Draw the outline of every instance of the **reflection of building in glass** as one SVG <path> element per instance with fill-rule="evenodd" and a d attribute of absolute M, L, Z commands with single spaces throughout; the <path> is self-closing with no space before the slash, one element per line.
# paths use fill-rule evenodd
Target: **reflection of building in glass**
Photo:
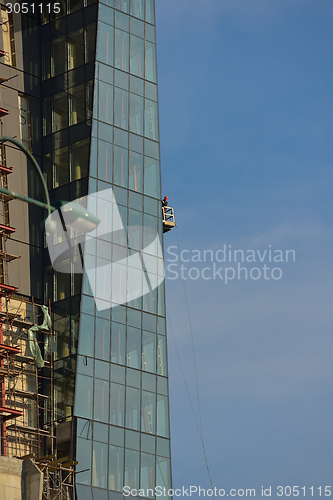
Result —
<path fill-rule="evenodd" d="M 135 274 L 130 257 L 150 245 L 148 229 L 157 232 L 162 243 L 162 233 L 158 109 L 154 0 L 107 0 L 97 3 L 92 0 L 62 0 L 60 14 L 44 12 L 41 21 L 37 14 L 5 14 L 0 48 L 0 106 L 1 134 L 18 138 L 32 152 L 43 169 L 52 201 L 67 201 L 112 188 L 123 226 L 142 227 L 129 243 L 125 233 L 120 231 L 96 238 L 87 258 L 96 266 L 95 288 L 99 302 L 105 300 L 103 276 L 98 270 L 109 261 L 120 261 L 122 266 L 111 286 L 129 302 L 112 307 L 97 308 L 87 275 L 58 273 L 52 268 L 40 225 L 44 216 L 41 209 L 2 196 L 0 204 L 0 290 L 2 305 L 0 313 L 1 453 L 0 462 L 13 463 L 14 457 L 32 456 L 20 461 L 23 477 L 34 476 L 42 485 L 41 469 L 51 489 L 64 491 L 59 498 L 74 498 L 73 479 L 79 500 L 121 499 L 122 486 L 145 490 L 144 497 L 155 498 L 148 490 L 171 485 L 166 333 L 164 283 L 158 285 L 163 268 L 163 258 L 159 254 L 156 270 L 149 271 L 150 291 L 143 296 L 142 273 L 138 271 L 137 291 L 127 296 L 128 277 Z M 37 199 L 43 196 L 39 182 L 23 154 L 8 144 L 1 149 L 0 176 L 2 186 Z M 51 328 L 28 332 L 29 328 L 46 322 L 41 305 L 46 305 L 51 318 Z M 40 347 L 39 363 L 33 361 Z M 41 491 L 30 496 L 37 500 Z"/>

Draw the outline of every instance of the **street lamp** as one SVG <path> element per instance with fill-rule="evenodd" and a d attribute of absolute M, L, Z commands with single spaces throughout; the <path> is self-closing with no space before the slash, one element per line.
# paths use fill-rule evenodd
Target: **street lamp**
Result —
<path fill-rule="evenodd" d="M 66 216 L 66 226 L 70 227 L 75 230 L 81 233 L 86 233 L 91 231 L 99 224 L 100 220 L 90 213 L 82 206 L 75 202 L 70 202 L 62 201 L 54 202 L 51 206 L 50 202 L 49 195 L 45 179 L 37 162 L 28 149 L 15 139 L 7 136 L 0 136 L 0 143 L 11 142 L 26 154 L 33 164 L 42 183 L 45 203 L 9 190 L 0 186 L 0 193 L 6 194 L 13 198 L 18 199 L 42 208 L 46 209 L 48 213 L 48 219 L 52 212 L 61 208 L 61 210 Z M 52 224 L 48 224 L 48 230 L 52 232 Z"/>

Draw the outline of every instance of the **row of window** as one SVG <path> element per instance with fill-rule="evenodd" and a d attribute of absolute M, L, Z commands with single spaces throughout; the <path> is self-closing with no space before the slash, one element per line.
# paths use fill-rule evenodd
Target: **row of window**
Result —
<path fill-rule="evenodd" d="M 78 29 L 71 32 L 67 35 L 63 35 L 48 42 L 42 44 L 42 76 L 43 80 L 56 76 L 65 72 L 71 70 L 91 61 L 94 61 L 95 53 L 96 23 L 92 23 L 87 26 Z"/>
<path fill-rule="evenodd" d="M 142 20 L 145 20 L 147 23 L 154 24 L 155 20 L 154 4 L 154 0 L 102 0 L 103 3 L 118 10 Z M 53 20 L 58 19 L 64 15 L 76 12 L 83 8 L 96 3 L 96 0 L 61 0 L 57 3 L 59 4 L 60 12 L 54 12 L 54 9 L 43 9 L 43 25 Z"/>
<path fill-rule="evenodd" d="M 104 362 L 111 362 L 152 373 L 156 373 L 167 377 L 166 336 L 160 335 L 134 327 L 127 326 L 100 318 L 95 318 L 82 312 L 80 322 L 79 346 L 78 349 L 79 354 L 83 356 L 94 357 L 100 360 L 105 360 L 97 365 L 97 371 L 93 372 L 93 365 L 87 366 L 80 371 L 88 375 L 109 380 L 110 374 L 110 369 L 109 364 Z M 138 377 L 140 373 L 135 372 Z M 133 381 L 134 384 L 138 383 Z"/>
<path fill-rule="evenodd" d="M 156 83 L 157 79 L 156 60 L 156 47 L 154 43 L 142 39 L 136 36 L 123 31 L 117 28 L 114 28 L 107 24 L 100 22 L 98 26 L 97 47 L 97 59 L 98 61 L 138 77 Z"/>
<path fill-rule="evenodd" d="M 92 442 L 77 438 L 77 456 L 82 457 L 78 467 L 82 470 L 87 470 L 78 475 L 77 482 L 81 484 L 87 484 L 101 488 L 122 492 L 123 486 L 128 486 L 132 489 L 136 489 L 153 490 L 144 496 L 148 498 L 155 498 L 152 493 L 156 486 L 169 489 L 171 487 L 170 474 L 170 459 L 132 450 L 96 442 Z"/>
<path fill-rule="evenodd" d="M 163 395 L 141 390 L 139 389 L 80 374 L 76 375 L 74 415 L 77 416 L 134 430 L 157 435 L 163 437 L 169 438 L 168 401 L 168 397 Z"/>
<path fill-rule="evenodd" d="M 164 291 L 163 277 L 150 274 L 147 279 L 144 272 L 118 263 L 111 263 L 102 259 L 88 261 L 90 270 L 84 274 L 82 292 L 94 296 L 98 302 L 98 309 L 108 309 L 113 306 L 120 304 L 127 304 L 131 307 L 145 311 L 149 313 L 165 316 Z"/>
<path fill-rule="evenodd" d="M 104 122 L 129 131 L 153 140 L 158 141 L 159 134 L 158 125 L 158 109 L 157 102 L 142 97 L 111 85 L 100 81 L 95 91 L 95 102 L 98 103 L 98 112 L 97 117 L 94 111 L 94 118 Z"/>

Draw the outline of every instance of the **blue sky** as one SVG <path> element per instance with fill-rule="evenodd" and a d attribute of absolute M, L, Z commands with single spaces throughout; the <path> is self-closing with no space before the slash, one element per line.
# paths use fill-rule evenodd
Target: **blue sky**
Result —
<path fill-rule="evenodd" d="M 276 263 L 283 273 L 281 279 L 235 279 L 226 284 L 222 280 L 187 279 L 186 284 L 195 340 L 205 442 L 214 486 L 221 488 L 256 488 L 258 497 L 262 486 L 273 486 L 272 499 L 277 485 L 321 486 L 332 485 L 333 448 L 332 279 L 333 217 L 332 200 L 333 184 L 332 161 L 332 34 L 333 6 L 330 0 L 156 0 L 161 139 L 170 190 L 170 203 L 175 209 L 180 249 L 197 250 L 226 248 L 261 251 L 269 249 L 295 250 L 295 262 Z M 178 364 L 172 338 L 169 331 L 169 357 L 173 479 L 174 487 L 196 485 L 208 488 L 209 483 L 199 439 Z M 167 279 L 167 305 L 193 400 L 196 396 L 190 334 L 181 279 Z M 175 230 L 165 235 L 165 248 L 177 244 Z M 205 263 L 188 263 L 202 272 Z M 246 263 L 248 270 L 263 263 Z M 165 195 L 167 188 L 162 168 Z"/>

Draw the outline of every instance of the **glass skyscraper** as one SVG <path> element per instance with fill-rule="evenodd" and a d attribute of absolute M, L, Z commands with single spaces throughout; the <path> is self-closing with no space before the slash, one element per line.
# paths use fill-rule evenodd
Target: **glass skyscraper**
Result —
<path fill-rule="evenodd" d="M 43 215 L 39 209 L 29 206 L 29 234 L 18 244 L 29 245 L 30 280 L 23 293 L 44 304 L 51 304 L 53 330 L 56 343 L 54 358 L 54 386 L 44 381 L 42 391 L 54 400 L 53 422 L 41 413 L 39 417 L 42 428 L 48 429 L 54 424 L 56 457 L 68 456 L 79 462 L 75 479 L 78 500 L 121 500 L 124 485 L 141 492 L 140 497 L 155 498 L 154 486 L 171 488 L 170 438 L 164 281 L 157 287 L 163 268 L 163 256 L 159 254 L 149 292 L 142 296 L 141 274 L 138 273 L 138 294 L 127 297 L 130 256 L 146 247 L 146 227 L 156 231 L 162 244 L 163 236 L 161 193 L 155 19 L 155 0 L 104 0 L 97 3 L 91 0 L 64 0 L 60 3 L 43 5 L 42 19 L 36 14 L 9 14 L 13 37 L 2 38 L 12 59 L 5 64 L 17 70 L 23 79 L 18 90 L 18 114 L 26 116 L 20 127 L 21 140 L 29 147 L 41 165 L 47 181 L 51 202 L 62 200 L 69 201 L 112 188 L 123 226 L 142 228 L 138 246 L 130 245 L 125 237 L 115 232 L 95 239 L 91 254 L 97 269 L 110 259 L 128 261 L 117 278 L 123 303 L 98 310 L 88 275 L 58 273 L 53 269 L 39 225 Z M 29 196 L 41 196 L 40 188 L 28 166 L 26 172 Z M 103 279 L 96 286 L 98 297 L 103 301 Z M 43 452 L 50 452 L 50 441 L 45 438 Z M 18 42 L 20 36 L 22 41 L 21 54 L 15 54 Z M 18 264 L 16 275 L 25 271 Z M 21 22 L 22 30 L 15 29 Z"/>

